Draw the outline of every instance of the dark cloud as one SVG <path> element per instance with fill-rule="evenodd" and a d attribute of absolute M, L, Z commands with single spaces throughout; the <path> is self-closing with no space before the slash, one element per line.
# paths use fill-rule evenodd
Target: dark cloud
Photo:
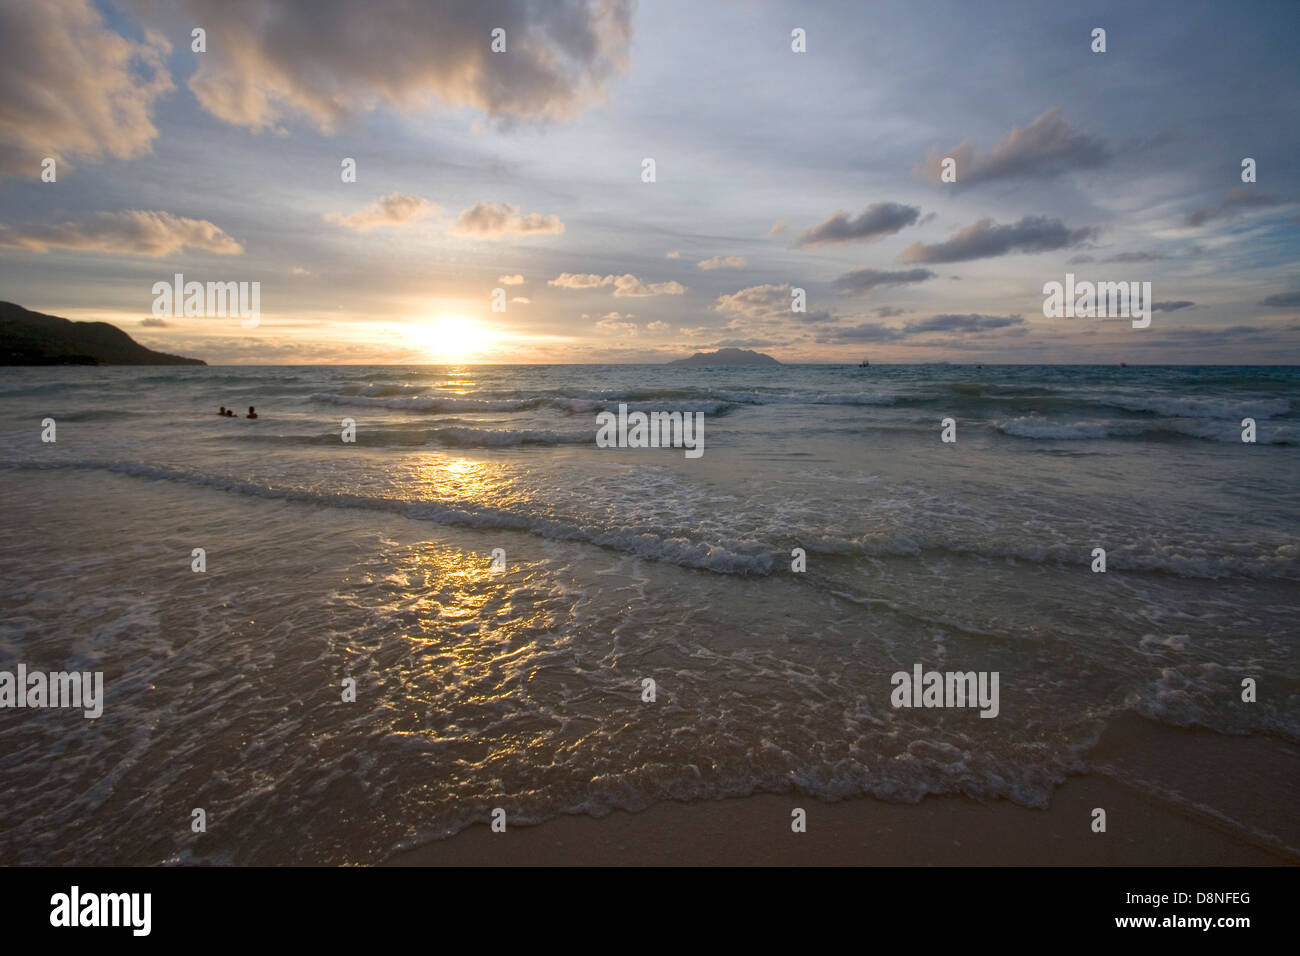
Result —
<path fill-rule="evenodd" d="M 1151 311 L 1156 312 L 1171 312 L 1195 306 L 1195 302 L 1184 300 L 1174 300 L 1172 301 L 1158 301 L 1151 304 Z"/>
<path fill-rule="evenodd" d="M 906 310 L 890 306 L 882 306 L 874 310 L 874 314 L 881 318 L 886 318 L 895 317 L 904 314 Z"/>
<path fill-rule="evenodd" d="M 835 286 L 845 292 L 859 293 L 866 292 L 879 286 L 916 283 L 936 277 L 936 273 L 922 268 L 897 271 L 885 271 L 866 268 L 860 268 L 846 273 L 835 280 Z"/>
<path fill-rule="evenodd" d="M 863 323 L 858 325 L 831 330 L 819 341 L 823 344 L 871 343 L 896 341 L 904 337 L 902 330 L 877 323 Z"/>
<path fill-rule="evenodd" d="M 895 327 L 870 322 L 826 331 L 819 341 L 823 344 L 837 344 L 895 342 L 923 335 L 942 332 L 961 336 L 1025 325 L 1021 315 L 996 316 L 977 314 L 945 314 Z"/>
<path fill-rule="evenodd" d="M 196 57 L 197 67 L 188 85 L 205 110 L 227 122 L 256 129 L 273 128 L 285 120 L 301 116 L 327 133 L 376 106 L 418 111 L 439 102 L 449 111 L 469 107 L 500 120 L 564 120 L 601 97 L 608 79 L 626 68 L 633 8 L 632 0 L 570 0 L 564 3 L 522 3 L 517 0 L 368 0 L 363 4 L 344 0 L 183 0 L 184 22 L 202 25 L 207 31 L 207 51 Z M 161 7 L 149 0 L 127 0 L 147 23 Z M 494 53 L 490 47 L 492 29 L 506 30 L 506 53 Z"/>
<path fill-rule="evenodd" d="M 902 330 L 909 335 L 923 334 L 930 332 L 948 332 L 975 333 L 1024 324 L 1024 319 L 1019 315 L 997 316 L 978 314 L 945 314 L 936 316 L 917 322 L 907 323 Z"/>
<path fill-rule="evenodd" d="M 827 243 L 836 243 L 856 240 L 873 241 L 894 233 L 917 222 L 920 215 L 920 207 L 903 205 L 895 202 L 878 202 L 869 206 L 853 219 L 846 211 L 838 211 L 821 223 L 804 231 L 795 242 L 797 246 L 812 246 Z"/>
<path fill-rule="evenodd" d="M 1082 254 L 1071 257 L 1066 263 L 1072 265 L 1091 263 L 1096 262 L 1095 257 L 1087 254 Z"/>
<path fill-rule="evenodd" d="M 705 348 L 761 348 L 787 345 L 789 342 L 760 338 L 740 338 L 736 339 L 723 339 L 701 347 Z"/>
<path fill-rule="evenodd" d="M 1109 160 L 1110 154 L 1103 141 L 1079 130 L 1063 118 L 1059 107 L 1044 112 L 1023 129 L 1015 128 L 986 155 L 980 154 L 968 140 L 945 152 L 930 150 L 925 161 L 914 170 L 918 176 L 938 182 L 944 157 L 956 160 L 956 183 L 969 185 L 996 180 L 1051 177 L 1074 170 L 1090 169 L 1102 166 Z"/>
<path fill-rule="evenodd" d="M 901 254 L 900 261 L 936 263 L 948 263 L 1000 256 L 1013 252 L 1033 253 L 1072 247 L 1093 238 L 1096 231 L 1093 227 L 1071 229 L 1059 220 L 1042 217 L 1025 217 L 1015 224 L 997 225 L 987 216 L 957 233 L 947 241 L 935 244 L 914 243 Z"/>
<path fill-rule="evenodd" d="M 1172 257 L 1161 253 L 1139 252 L 1127 252 L 1116 254 L 1100 261 L 1107 263 L 1136 263 L 1166 260 Z"/>
<path fill-rule="evenodd" d="M 160 318 L 154 317 L 148 317 L 140 321 L 139 325 L 146 328 L 163 328 L 170 327 L 171 324 Z"/>
<path fill-rule="evenodd" d="M 1263 208 L 1279 205 L 1282 201 L 1271 195 L 1259 191 L 1252 185 L 1242 185 L 1229 190 L 1226 194 L 1223 202 L 1216 206 L 1202 206 L 1188 214 L 1188 225 L 1196 227 L 1217 218 L 1230 218 L 1249 208 Z"/>
<path fill-rule="evenodd" d="M 1269 296 L 1262 300 L 1259 304 L 1265 307 L 1272 308 L 1300 308 L 1300 292 L 1288 292 Z"/>

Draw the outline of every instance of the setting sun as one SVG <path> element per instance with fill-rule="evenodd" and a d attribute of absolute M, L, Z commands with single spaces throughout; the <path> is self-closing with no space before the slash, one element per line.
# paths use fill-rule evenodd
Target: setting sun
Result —
<path fill-rule="evenodd" d="M 417 343 L 429 353 L 431 359 L 440 363 L 460 363 L 473 359 L 483 357 L 483 353 L 495 343 L 497 336 L 494 332 L 465 317 L 454 316 L 440 318 L 416 327 L 413 336 Z"/>

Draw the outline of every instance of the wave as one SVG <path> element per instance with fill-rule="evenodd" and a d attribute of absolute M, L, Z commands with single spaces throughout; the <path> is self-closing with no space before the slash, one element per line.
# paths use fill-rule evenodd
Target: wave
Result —
<path fill-rule="evenodd" d="M 0 462 L 0 467 L 28 470 L 71 470 L 102 471 L 150 480 L 174 481 L 259 498 L 299 502 L 320 506 L 380 511 L 449 526 L 527 532 L 549 540 L 581 542 L 656 561 L 725 574 L 768 575 L 788 568 L 789 544 L 776 537 L 704 541 L 676 533 L 651 531 L 635 526 L 596 527 L 579 516 L 540 513 L 517 507 L 499 507 L 471 501 L 445 502 L 277 487 L 134 462 L 85 460 L 58 462 L 30 461 Z M 1190 541 L 1178 541 L 1139 552 L 1114 551 L 1107 557 L 1111 569 L 1211 580 L 1233 577 L 1300 580 L 1300 544 L 1224 543 L 1210 551 Z M 827 559 L 873 557 L 945 557 L 958 555 L 1001 562 L 1011 559 L 1028 563 L 1088 566 L 1091 561 L 1090 547 L 1061 544 L 1006 546 L 984 544 L 965 546 L 946 540 L 877 535 L 859 537 L 805 536 L 798 545 Z"/>
<path fill-rule="evenodd" d="M 60 462 L 4 462 L 0 466 L 31 470 L 70 470 L 101 471 L 153 481 L 173 481 L 252 497 L 334 507 L 379 511 L 448 526 L 526 532 L 551 540 L 584 542 L 646 559 L 728 574 L 768 574 L 775 565 L 775 553 L 769 549 L 750 545 L 723 545 L 676 536 L 662 535 L 631 527 L 598 528 L 582 523 L 581 519 L 549 515 L 467 501 L 436 502 L 345 493 L 333 493 L 271 486 L 128 461 L 68 461 Z"/>
<path fill-rule="evenodd" d="M 713 416 L 725 414 L 734 407 L 734 403 L 717 399 L 696 401 L 664 400 L 648 402 L 632 401 L 622 398 L 591 399 L 576 397 L 550 397 L 538 396 L 508 399 L 450 398 L 423 395 L 397 396 L 372 396 L 329 393 L 314 393 L 310 400 L 329 404 L 384 408 L 434 414 L 453 412 L 474 412 L 483 413 L 528 411 L 544 408 L 555 408 L 571 414 L 592 413 L 616 409 L 619 404 L 627 404 L 629 411 L 674 411 L 690 413 L 701 412 Z"/>
<path fill-rule="evenodd" d="M 1240 444 L 1242 429 L 1235 422 L 1189 422 L 1169 421 L 1149 424 L 1136 421 L 1057 421 L 1035 416 L 1007 420 L 996 425 L 998 432 L 1017 438 L 1060 441 L 1148 438 L 1175 440 L 1190 438 Z M 1292 426 L 1271 425 L 1257 429 L 1256 442 L 1260 444 L 1283 446 L 1295 445 L 1300 438 L 1300 433 Z"/>
<path fill-rule="evenodd" d="M 594 433 L 568 434 L 544 431 L 494 429 L 482 429 L 466 427 L 433 428 L 427 433 L 431 442 L 450 447 L 504 447 L 522 445 L 537 445 L 594 444 Z"/>
<path fill-rule="evenodd" d="M 57 393 L 82 389 L 106 388 L 110 386 L 100 382 L 43 382 L 34 384 L 24 384 L 7 387 L 0 387 L 0 398 L 19 397 L 27 395 L 37 395 Z"/>
<path fill-rule="evenodd" d="M 527 445 L 547 446 L 593 444 L 595 432 L 565 433 L 541 430 L 523 430 L 479 428 L 463 425 L 447 425 L 436 428 L 389 428 L 359 427 L 356 433 L 354 447 L 382 447 L 437 446 L 461 448 L 494 448 Z M 309 435 L 243 433 L 214 437 L 216 441 L 234 440 L 281 445 L 316 446 L 332 446 L 341 444 L 341 431 L 332 431 Z"/>
<path fill-rule="evenodd" d="M 1236 543 L 1225 542 L 1214 551 L 1189 541 L 1170 542 L 1167 546 L 1152 542 L 1148 551 L 1112 550 L 1107 556 L 1108 567 L 1113 571 L 1165 574 L 1186 578 L 1215 580 L 1233 577 L 1282 580 L 1300 580 L 1300 545 L 1289 543 L 1268 545 L 1253 541 Z M 827 559 L 867 557 L 945 558 L 963 556 L 1003 563 L 1009 560 L 1030 564 L 1088 567 L 1092 561 L 1091 546 L 1060 544 L 1028 545 L 959 544 L 948 540 L 921 538 L 904 535 L 882 536 L 876 535 L 857 538 L 826 537 L 800 540 L 800 546 Z"/>
<path fill-rule="evenodd" d="M 400 410 L 431 412 L 435 413 L 445 411 L 501 412 L 530 410 L 540 408 L 546 401 L 539 398 L 514 400 L 495 400 L 435 397 L 424 395 L 411 395 L 403 397 L 395 395 L 372 396 L 329 393 L 313 393 L 310 397 L 311 401 L 340 405 L 349 405 L 361 407 L 379 407 Z"/>
<path fill-rule="evenodd" d="M 1096 404 L 1114 407 L 1133 412 L 1153 413 L 1170 418 L 1195 418 L 1233 420 L 1240 421 L 1242 417 L 1268 418 L 1289 414 L 1293 408 L 1289 399 L 1275 399 L 1267 400 L 1243 398 L 1239 400 L 1181 397 L 1148 396 L 1144 397 L 1112 397 L 1096 400 Z"/>

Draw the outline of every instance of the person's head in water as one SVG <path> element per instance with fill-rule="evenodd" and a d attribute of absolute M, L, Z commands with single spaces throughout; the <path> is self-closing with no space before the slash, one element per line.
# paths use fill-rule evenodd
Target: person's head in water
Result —
<path fill-rule="evenodd" d="M 258 417 L 253 406 L 250 405 L 248 413 L 247 418 L 253 419 Z"/>
<path fill-rule="evenodd" d="M 225 414 L 228 417 L 236 417 L 236 413 L 234 413 L 233 409 L 226 409 Z"/>
<path fill-rule="evenodd" d="M 224 406 L 219 407 L 219 413 L 217 413 L 221 416 L 225 416 L 226 414 L 226 410 Z"/>

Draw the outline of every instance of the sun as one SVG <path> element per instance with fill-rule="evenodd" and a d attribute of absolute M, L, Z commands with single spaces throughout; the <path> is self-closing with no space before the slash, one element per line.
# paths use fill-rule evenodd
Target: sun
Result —
<path fill-rule="evenodd" d="M 495 333 L 467 318 L 456 316 L 446 316 L 418 325 L 412 335 L 419 347 L 426 351 L 434 361 L 440 364 L 460 364 L 479 357 L 497 340 Z"/>

